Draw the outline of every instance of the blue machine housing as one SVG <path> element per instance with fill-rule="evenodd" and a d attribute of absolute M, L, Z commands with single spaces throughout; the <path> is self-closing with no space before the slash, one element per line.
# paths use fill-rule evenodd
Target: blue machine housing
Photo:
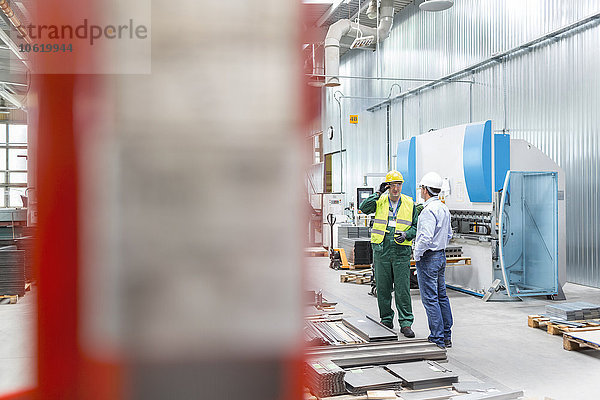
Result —
<path fill-rule="evenodd" d="M 463 164 L 466 188 L 471 202 L 492 202 L 492 168 L 491 159 L 492 141 L 491 122 L 489 120 L 482 124 L 475 124 L 467 125 L 465 132 L 463 146 Z"/>
<path fill-rule="evenodd" d="M 504 188 L 503 187 L 507 172 L 510 170 L 510 135 L 506 134 L 494 134 L 494 191 L 497 192 Z"/>
<path fill-rule="evenodd" d="M 401 192 L 406 195 L 414 199 L 416 198 L 416 142 L 415 137 L 411 137 L 411 138 L 398 143 L 397 149 L 396 168 L 403 176 L 405 180 Z"/>

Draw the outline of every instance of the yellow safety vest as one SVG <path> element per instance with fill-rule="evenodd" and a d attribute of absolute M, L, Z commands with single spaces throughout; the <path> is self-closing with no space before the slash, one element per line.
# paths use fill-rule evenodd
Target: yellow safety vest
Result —
<path fill-rule="evenodd" d="M 388 194 L 383 194 L 377 201 L 377 206 L 373 226 L 371 232 L 371 243 L 377 244 L 382 242 L 387 231 L 387 227 L 389 218 L 389 198 Z M 413 199 L 401 193 L 401 203 L 396 216 L 396 223 L 395 232 L 406 231 L 412 226 L 413 209 L 414 205 Z M 412 241 L 405 240 L 401 245 L 412 246 Z"/>

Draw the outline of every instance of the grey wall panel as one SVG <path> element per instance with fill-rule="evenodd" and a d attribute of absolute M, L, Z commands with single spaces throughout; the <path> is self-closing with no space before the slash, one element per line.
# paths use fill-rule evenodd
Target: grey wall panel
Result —
<path fill-rule="evenodd" d="M 494 130 L 507 130 L 513 138 L 525 139 L 547 154 L 565 170 L 567 213 L 567 277 L 571 282 L 600 287 L 600 240 L 598 174 L 600 170 L 600 113 L 600 79 L 597 73 L 600 69 L 599 22 L 595 22 L 569 35 L 478 71 L 464 79 L 473 79 L 475 84 L 448 83 L 392 103 L 390 107 L 392 155 L 398 141 L 432 129 L 492 118 Z M 429 13 L 418 11 L 418 0 L 396 15 L 390 38 L 381 44 L 379 52 L 351 51 L 342 56 L 340 72 L 345 75 L 375 76 L 436 79 L 600 11 L 600 0 L 575 0 L 567 2 L 558 0 L 460 0 L 447 12 Z M 366 112 L 367 107 L 380 102 L 375 100 L 343 100 L 343 124 L 347 154 L 347 167 L 345 171 L 345 191 L 353 193 L 356 186 L 362 185 L 362 175 L 367 172 L 384 172 L 386 168 L 386 111 Z M 331 96 L 337 89 L 350 96 L 386 97 L 394 81 L 343 79 L 340 88 L 328 89 L 324 120 L 337 127 L 339 123 L 337 105 Z M 423 83 L 401 81 L 402 92 L 417 87 Z M 359 125 L 351 127 L 348 121 L 349 112 L 359 115 Z M 339 147 L 339 143 L 326 143 L 326 149 Z M 398 88 L 393 88 L 394 95 L 399 93 Z"/>

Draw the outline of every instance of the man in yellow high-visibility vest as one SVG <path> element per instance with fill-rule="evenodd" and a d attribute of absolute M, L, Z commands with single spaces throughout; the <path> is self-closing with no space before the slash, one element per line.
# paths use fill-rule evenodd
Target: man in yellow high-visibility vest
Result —
<path fill-rule="evenodd" d="M 374 262 L 373 266 L 377 291 L 377 299 L 381 323 L 388 327 L 393 328 L 394 312 L 391 307 L 392 291 L 395 296 L 395 301 L 401 333 L 405 336 L 411 338 L 415 336 L 411 328 L 414 318 L 412 312 L 410 292 L 410 264 L 412 249 L 412 241 L 415 237 L 419 213 L 421 206 L 415 206 L 412 198 L 401 193 L 403 178 L 400 172 L 392 170 L 386 176 L 378 191 L 363 201 L 358 208 L 365 214 L 375 213 L 371 235 Z M 389 194 L 384 193 L 389 189 Z"/>

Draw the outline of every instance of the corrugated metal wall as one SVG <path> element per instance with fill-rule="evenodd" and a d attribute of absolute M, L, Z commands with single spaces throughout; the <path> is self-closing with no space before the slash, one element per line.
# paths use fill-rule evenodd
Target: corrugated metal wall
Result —
<path fill-rule="evenodd" d="M 567 269 L 569 281 L 600 288 L 600 240 L 598 174 L 600 167 L 599 113 L 600 99 L 600 69 L 599 22 L 594 22 L 556 40 L 515 56 L 469 75 L 477 83 L 448 83 L 392 103 L 390 108 L 392 155 L 399 140 L 433 129 L 492 118 L 495 130 L 507 129 L 513 138 L 525 139 L 540 148 L 566 171 L 567 231 Z M 379 52 L 381 77 L 435 79 L 468 66 L 600 11 L 600 0 L 573 0 L 568 2 L 557 0 L 457 0 L 453 8 L 442 13 L 425 13 L 418 9 L 419 0 L 396 15 L 390 37 L 382 44 Z M 347 150 L 343 170 L 343 187 L 349 201 L 353 200 L 356 187 L 362 185 L 364 172 L 386 172 L 386 109 L 370 113 L 365 110 L 379 100 L 342 99 L 343 148 Z M 327 90 L 323 127 L 331 125 L 339 132 L 339 108 L 332 95 L 338 90 L 347 96 L 386 97 L 394 81 L 344 80 L 339 88 Z M 350 51 L 342 58 L 340 74 L 345 75 L 376 76 L 376 53 L 365 51 Z M 325 152 L 339 150 L 339 136 L 332 141 L 325 139 Z M 421 82 L 399 82 L 403 91 L 417 87 Z M 359 125 L 349 125 L 348 114 L 359 114 Z M 339 175 L 339 162 L 334 168 L 334 175 Z M 400 92 L 393 88 L 394 96 Z"/>

